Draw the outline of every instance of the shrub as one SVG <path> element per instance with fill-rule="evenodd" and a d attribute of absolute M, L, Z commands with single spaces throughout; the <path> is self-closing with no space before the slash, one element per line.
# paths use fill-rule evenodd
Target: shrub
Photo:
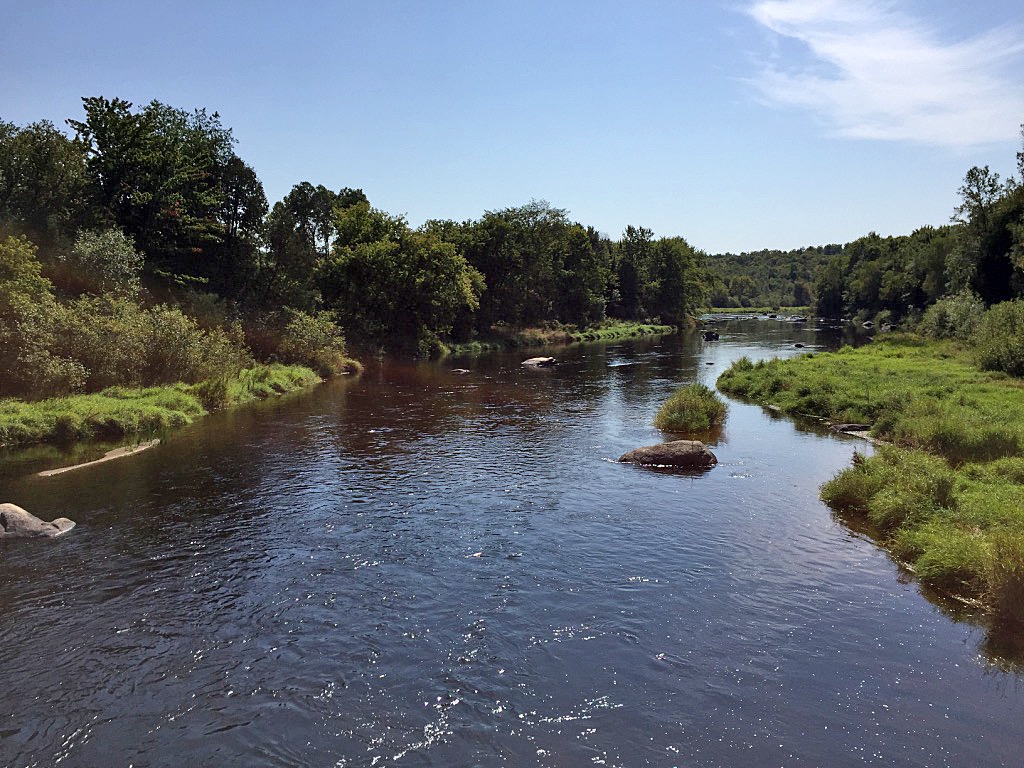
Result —
<path fill-rule="evenodd" d="M 662 430 L 672 432 L 695 432 L 706 431 L 723 423 L 728 411 L 727 406 L 715 392 L 703 384 L 695 383 L 677 390 L 661 408 L 654 421 L 655 426 Z"/>
<path fill-rule="evenodd" d="M 125 296 L 136 296 L 140 287 L 140 276 L 143 265 L 143 257 L 135 249 L 133 240 L 116 227 L 98 231 L 84 231 L 80 233 L 71 249 L 61 260 L 68 273 L 65 277 L 67 282 L 80 291 L 89 291 L 95 293 L 113 293 Z"/>
<path fill-rule="evenodd" d="M 977 329 L 985 312 L 984 305 L 980 298 L 969 291 L 940 299 L 925 311 L 918 328 L 922 334 L 935 338 L 954 338 L 963 340 L 971 337 Z"/>
<path fill-rule="evenodd" d="M 358 363 L 348 358 L 345 338 L 340 327 L 335 323 L 329 314 L 323 312 L 312 315 L 299 311 L 288 309 L 288 322 L 284 328 L 275 356 L 282 362 L 310 367 L 322 376 L 329 377 L 357 367 Z"/>
<path fill-rule="evenodd" d="M 985 314 L 972 338 L 976 358 L 979 366 L 987 370 L 1002 371 L 1016 377 L 1024 376 L 1024 300 L 1015 300 L 994 305 Z"/>

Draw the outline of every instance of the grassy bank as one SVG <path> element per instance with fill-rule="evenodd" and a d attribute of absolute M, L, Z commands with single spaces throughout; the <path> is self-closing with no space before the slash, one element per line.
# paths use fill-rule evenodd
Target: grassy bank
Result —
<path fill-rule="evenodd" d="M 319 376 L 307 367 L 272 364 L 255 366 L 244 370 L 234 377 L 210 380 L 191 385 L 180 384 L 143 388 L 112 387 L 97 393 L 54 398 L 32 402 L 13 400 L 0 400 L 0 446 L 11 447 L 43 442 L 63 443 L 88 440 L 111 440 L 134 435 L 144 435 L 187 424 L 213 410 L 304 388 L 320 381 Z"/>
<path fill-rule="evenodd" d="M 495 350 L 535 347 L 666 334 L 675 332 L 676 327 L 665 325 L 609 321 L 600 325 L 583 328 L 574 325 L 558 324 L 542 327 L 516 329 L 505 326 L 495 326 L 488 338 L 465 343 L 447 345 L 448 355 L 470 355 Z"/>
<path fill-rule="evenodd" d="M 975 599 L 990 610 L 994 628 L 1007 631 L 1024 643 L 1024 381 L 1001 373 L 980 371 L 970 352 L 949 341 L 926 341 L 912 336 L 894 336 L 886 341 L 860 348 L 754 364 L 743 358 L 717 381 L 720 389 L 790 413 L 824 418 L 832 422 L 871 424 L 871 434 L 889 443 L 868 459 L 858 455 L 853 465 L 822 486 L 822 498 L 834 509 L 862 518 L 894 556 L 915 571 L 923 584 L 951 595 Z"/>

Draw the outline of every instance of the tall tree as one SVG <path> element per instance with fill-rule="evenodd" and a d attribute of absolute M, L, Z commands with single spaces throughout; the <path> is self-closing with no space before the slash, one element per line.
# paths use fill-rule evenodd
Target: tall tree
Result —
<path fill-rule="evenodd" d="M 427 354 L 436 348 L 442 336 L 448 334 L 460 312 L 477 308 L 483 279 L 458 252 L 454 244 L 441 240 L 433 231 L 412 231 L 403 219 L 371 208 L 364 202 L 337 211 L 336 227 L 338 234 L 332 254 L 319 270 L 319 282 L 326 305 L 335 312 L 348 332 L 358 339 L 380 345 Z"/>
<path fill-rule="evenodd" d="M 207 272 L 204 249 L 223 233 L 217 214 L 223 209 L 225 194 L 221 183 L 233 155 L 231 131 L 221 126 L 219 114 L 197 109 L 190 113 L 154 101 L 136 112 L 126 100 L 84 97 L 85 119 L 68 121 L 86 150 L 88 183 L 94 206 L 133 239 L 151 268 L 178 270 L 193 275 Z"/>
<path fill-rule="evenodd" d="M 20 128 L 11 123 L 0 121 L 0 225 L 26 233 L 38 242 L 50 244 L 69 240 L 84 218 L 83 194 L 85 182 L 85 160 L 82 147 L 45 120 Z"/>
<path fill-rule="evenodd" d="M 644 318 L 644 297 L 649 277 L 649 269 L 653 248 L 653 230 L 630 225 L 626 227 L 618 249 L 617 270 L 619 293 L 619 316 L 626 319 L 634 320 Z"/>

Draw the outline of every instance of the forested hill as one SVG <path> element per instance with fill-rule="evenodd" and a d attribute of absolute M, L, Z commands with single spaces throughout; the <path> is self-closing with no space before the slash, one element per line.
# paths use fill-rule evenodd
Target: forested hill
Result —
<path fill-rule="evenodd" d="M 709 255 L 707 261 L 711 279 L 709 285 L 709 304 L 714 307 L 756 307 L 809 306 L 813 300 L 813 286 L 819 272 L 831 257 L 842 252 L 843 246 L 832 244 L 788 251 L 768 250 L 737 254 L 730 253 Z"/>

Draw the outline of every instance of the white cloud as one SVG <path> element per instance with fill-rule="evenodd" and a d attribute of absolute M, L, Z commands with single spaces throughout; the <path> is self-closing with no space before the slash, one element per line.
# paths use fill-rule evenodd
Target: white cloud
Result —
<path fill-rule="evenodd" d="M 923 22 L 897 11 L 894 3 L 865 0 L 768 0 L 751 4 L 747 13 L 772 33 L 804 43 L 818 65 L 812 69 L 798 69 L 776 60 L 765 64 L 755 83 L 770 102 L 808 108 L 823 117 L 841 136 L 867 139 L 906 140 L 938 145 L 965 146 L 1016 138 L 1024 118 L 1024 33 L 1000 27 L 972 38 L 947 43 Z"/>

